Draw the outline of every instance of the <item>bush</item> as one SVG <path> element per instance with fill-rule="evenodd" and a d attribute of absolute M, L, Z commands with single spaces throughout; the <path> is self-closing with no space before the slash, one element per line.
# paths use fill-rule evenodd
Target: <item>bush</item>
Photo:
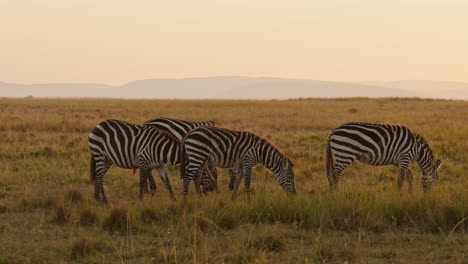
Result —
<path fill-rule="evenodd" d="M 161 218 L 160 217 L 159 213 L 157 212 L 155 208 L 144 208 L 140 211 L 140 215 L 139 219 L 143 222 L 149 224 L 154 222 Z"/>
<path fill-rule="evenodd" d="M 88 208 L 84 208 L 86 209 L 81 210 L 79 218 L 80 218 L 80 224 L 85 225 L 92 225 L 96 223 L 97 219 L 97 214 L 92 210 Z"/>
<path fill-rule="evenodd" d="M 69 213 L 63 204 L 58 204 L 55 208 L 55 221 L 56 223 L 61 225 L 65 224 L 69 221 L 70 215 Z"/>
<path fill-rule="evenodd" d="M 66 196 L 67 200 L 72 201 L 70 202 L 76 203 L 81 202 L 83 198 L 81 191 L 80 191 L 76 189 L 69 189 Z"/>
<path fill-rule="evenodd" d="M 70 255 L 72 259 L 76 259 L 91 255 L 92 254 L 96 251 L 97 247 L 97 243 L 89 239 L 85 238 L 81 238 L 73 243 L 71 250 Z"/>
<path fill-rule="evenodd" d="M 271 225 L 261 229 L 257 234 L 254 230 L 254 234 L 247 244 L 248 248 L 253 248 L 258 250 L 262 250 L 270 252 L 280 252 L 284 250 L 286 244 L 285 239 L 286 233 L 284 228 L 281 224 L 277 224 Z"/>
<path fill-rule="evenodd" d="M 257 249 L 262 250 L 273 252 L 279 252 L 284 250 L 285 246 L 284 241 L 279 237 L 274 236 L 270 235 L 265 235 L 267 236 L 260 236 L 253 240 L 249 245 L 249 247 Z"/>
<path fill-rule="evenodd" d="M 112 231 L 125 231 L 129 229 L 131 225 L 131 217 L 130 213 L 127 208 L 121 207 L 113 208 L 106 220 L 104 221 L 103 226 L 104 229 Z"/>
<path fill-rule="evenodd" d="M 6 213 L 8 211 L 8 207 L 6 205 L 0 204 L 0 215 L 2 213 Z"/>

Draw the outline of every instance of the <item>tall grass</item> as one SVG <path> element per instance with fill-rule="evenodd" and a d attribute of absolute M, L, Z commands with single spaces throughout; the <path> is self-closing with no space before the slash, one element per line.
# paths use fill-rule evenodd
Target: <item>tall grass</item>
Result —
<path fill-rule="evenodd" d="M 468 103 L 463 101 L 403 99 L 355 99 L 311 99 L 276 101 L 241 101 L 113 100 L 22 100 L 0 99 L 0 169 L 0 262 L 69 262 L 122 262 L 209 263 L 213 262 L 242 263 L 288 262 L 303 263 L 332 262 L 411 262 L 415 255 L 436 262 L 462 262 L 468 259 L 463 249 L 468 243 L 466 232 L 468 225 L 468 180 L 466 176 L 468 155 Z M 88 132 L 103 119 L 113 118 L 139 123 L 158 116 L 197 120 L 215 120 L 218 125 L 236 129 L 246 129 L 267 137 L 293 159 L 298 195 L 289 197 L 282 191 L 271 172 L 261 166 L 254 168 L 252 183 L 253 194 L 250 203 L 240 189 L 238 200 L 232 201 L 227 187 L 228 171 L 219 170 L 220 192 L 198 197 L 192 189 L 187 200 L 182 199 L 182 184 L 174 167 L 169 167 L 169 176 L 178 199 L 178 203 L 172 204 L 163 188 L 159 188 L 154 197 L 146 196 L 143 202 L 138 201 L 138 181 L 130 171 L 112 167 L 103 181 L 110 205 L 100 205 L 93 200 L 93 186 L 89 184 L 89 152 L 86 141 Z M 324 146 L 331 130 L 341 124 L 350 121 L 402 124 L 425 137 L 442 164 L 439 182 L 431 192 L 424 194 L 418 181 L 421 173 L 417 166 L 411 166 L 415 180 L 414 195 L 407 194 L 406 187 L 400 194 L 396 189 L 397 168 L 389 167 L 373 167 L 355 163 L 344 171 L 338 192 L 330 193 L 324 169 Z M 420 248 L 434 254 L 414 254 Z M 158 185 L 163 185 L 155 174 Z"/>

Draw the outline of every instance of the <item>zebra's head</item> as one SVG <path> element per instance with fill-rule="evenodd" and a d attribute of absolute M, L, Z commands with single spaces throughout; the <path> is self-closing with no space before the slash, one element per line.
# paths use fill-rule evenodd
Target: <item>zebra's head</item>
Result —
<path fill-rule="evenodd" d="M 422 180 L 423 188 L 424 191 L 428 191 L 433 184 L 438 180 L 438 172 L 437 172 L 441 165 L 441 160 L 435 160 L 437 161 L 432 160 L 431 164 L 426 172 L 426 170 L 423 170 L 423 176 Z"/>
<path fill-rule="evenodd" d="M 289 194 L 296 194 L 295 182 L 294 177 L 293 166 L 294 166 L 292 162 L 288 157 L 284 156 L 281 161 L 281 164 L 279 172 L 277 176 L 278 181 L 283 189 Z"/>
<path fill-rule="evenodd" d="M 438 170 L 441 165 L 441 160 L 435 160 L 432 151 L 427 143 L 424 138 L 420 136 L 416 136 L 417 144 L 417 162 L 421 168 L 423 172 L 422 183 L 424 191 L 428 191 L 433 184 L 438 180 Z"/>

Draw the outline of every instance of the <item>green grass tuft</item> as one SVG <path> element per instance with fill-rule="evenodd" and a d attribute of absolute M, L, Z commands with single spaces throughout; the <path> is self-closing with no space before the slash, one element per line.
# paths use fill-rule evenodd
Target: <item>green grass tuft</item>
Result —
<path fill-rule="evenodd" d="M 69 189 L 66 195 L 67 200 L 68 200 L 74 203 L 78 203 L 82 201 L 83 200 L 83 196 L 81 191 L 77 189 L 73 188 L 72 188 L 70 189 Z"/>
<path fill-rule="evenodd" d="M 103 250 L 105 246 L 101 243 L 96 242 L 94 239 L 86 238 L 81 238 L 75 241 L 74 241 L 71 247 L 70 252 L 70 256 L 72 260 L 79 260 L 93 255 Z"/>
<path fill-rule="evenodd" d="M 55 215 L 54 220 L 57 224 L 62 225 L 68 223 L 70 219 L 70 213 L 66 207 L 61 203 L 60 203 L 56 205 L 55 210 Z"/>
<path fill-rule="evenodd" d="M 105 220 L 103 224 L 103 228 L 107 230 L 114 231 L 127 232 L 132 226 L 132 222 L 131 213 L 128 208 L 120 206 L 112 209 L 109 215 Z"/>
<path fill-rule="evenodd" d="M 2 204 L 0 204 L 0 214 L 6 213 L 8 211 L 8 207 L 6 205 Z"/>
<path fill-rule="evenodd" d="M 89 208 L 85 208 L 80 211 L 79 220 L 81 225 L 87 226 L 95 224 L 97 222 L 97 218 L 98 218 L 97 214 L 94 209 Z"/>

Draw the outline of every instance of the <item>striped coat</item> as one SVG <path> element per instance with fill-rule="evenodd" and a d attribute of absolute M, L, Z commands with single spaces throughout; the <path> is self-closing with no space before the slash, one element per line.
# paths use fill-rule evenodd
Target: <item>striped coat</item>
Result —
<path fill-rule="evenodd" d="M 412 192 L 412 175 L 408 168 L 409 164 L 416 161 L 423 171 L 423 187 L 426 191 L 438 178 L 437 170 L 441 164 L 440 160 L 435 161 L 432 151 L 424 138 L 411 132 L 407 127 L 397 125 L 393 125 L 362 123 L 347 123 L 333 130 L 328 140 L 326 149 L 327 171 L 327 175 L 331 190 L 337 189 L 339 178 L 344 169 L 351 164 L 354 160 L 358 160 L 366 164 L 377 166 L 388 165 L 394 165 L 399 168 L 398 187 L 402 188 L 404 178 L 407 176 L 409 183 L 409 191 Z M 336 164 L 333 163 L 333 155 L 336 160 Z"/>
<path fill-rule="evenodd" d="M 173 136 L 180 142 L 187 133 L 196 127 L 205 125 L 208 126 L 213 126 L 215 121 L 189 121 L 177 119 L 169 118 L 162 118 L 157 118 L 146 121 L 143 125 L 155 128 L 161 131 L 165 131 Z M 210 192 L 217 189 L 217 172 L 216 168 L 209 163 L 206 163 L 206 170 L 204 170 L 202 177 L 202 182 L 203 192 Z M 153 177 L 149 178 L 151 186 L 155 185 Z"/>
<path fill-rule="evenodd" d="M 176 200 L 167 175 L 166 163 L 170 163 L 175 165 L 179 165 L 179 142 L 171 135 L 163 131 L 148 127 L 116 120 L 106 120 L 97 125 L 91 132 L 88 137 L 88 142 L 91 153 L 91 179 L 95 185 L 95 199 L 100 201 L 107 202 L 103 185 L 103 177 L 113 163 L 122 168 L 133 169 L 140 168 L 140 199 L 142 198 L 143 192 L 146 188 L 147 177 L 151 177 L 151 169 L 156 168 L 170 195 L 171 199 Z"/>
<path fill-rule="evenodd" d="M 236 197 L 240 179 L 243 177 L 245 181 L 245 185 L 248 196 L 250 199 L 250 184 L 252 167 L 259 163 L 262 164 L 275 173 L 278 181 L 282 188 L 289 193 L 295 193 L 294 173 L 292 169 L 293 165 L 292 161 L 277 148 L 265 139 L 247 131 L 238 131 L 215 127 L 202 126 L 194 129 L 187 134 L 182 141 L 180 159 L 181 157 L 181 175 L 184 180 L 184 195 L 188 196 L 188 187 L 191 180 L 194 180 L 197 191 L 199 191 L 199 179 L 203 166 L 206 162 L 210 162 L 215 166 L 223 168 L 234 168 L 237 173 L 232 198 Z"/>

